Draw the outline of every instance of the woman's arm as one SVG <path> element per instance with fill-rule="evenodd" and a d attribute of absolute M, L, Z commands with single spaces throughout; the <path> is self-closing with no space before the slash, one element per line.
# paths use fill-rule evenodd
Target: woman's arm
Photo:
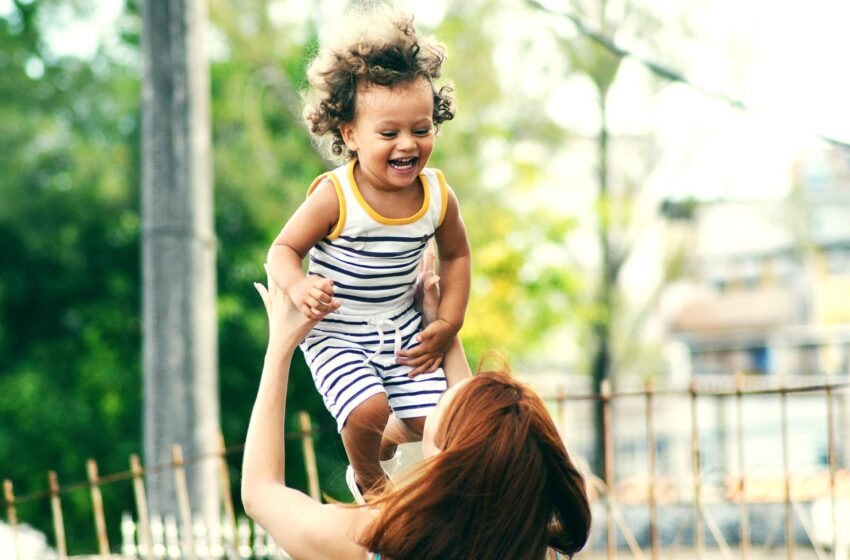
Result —
<path fill-rule="evenodd" d="M 412 349 L 399 352 L 397 362 L 414 367 L 409 376 L 414 376 L 423 372 L 432 371 L 439 366 L 450 344 L 461 328 L 468 303 L 471 279 L 471 259 L 469 245 L 465 229 L 456 198 L 451 189 L 447 189 L 447 209 L 443 222 L 437 230 L 435 237 L 439 253 L 440 300 L 436 319 L 432 322 L 418 335 L 421 344 Z"/>
<path fill-rule="evenodd" d="M 415 300 L 418 308 L 423 314 L 423 323 L 426 327 L 437 318 L 437 314 L 440 307 L 440 289 L 439 285 L 440 277 L 436 274 L 435 257 L 433 247 L 430 243 L 423 256 L 420 267 L 416 285 Z M 457 334 L 450 344 L 443 358 L 442 364 L 449 387 L 472 375 L 460 338 Z"/>
<path fill-rule="evenodd" d="M 264 528 L 286 552 L 296 559 L 320 560 L 355 559 L 360 560 L 365 557 L 365 549 L 354 540 L 371 520 L 372 513 L 365 509 L 346 508 L 334 505 L 324 505 L 285 485 L 284 458 L 284 425 L 286 396 L 290 364 L 295 348 L 316 323 L 305 318 L 273 282 L 269 281 L 269 288 L 256 284 L 269 315 L 269 341 L 258 392 L 249 423 L 244 453 L 242 479 L 242 501 L 248 515 Z"/>

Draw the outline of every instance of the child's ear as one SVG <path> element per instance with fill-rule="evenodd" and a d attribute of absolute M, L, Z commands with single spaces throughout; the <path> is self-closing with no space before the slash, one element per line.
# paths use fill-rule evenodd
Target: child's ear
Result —
<path fill-rule="evenodd" d="M 357 145 L 353 129 L 351 123 L 342 123 L 338 126 L 343 140 L 347 148 L 353 152 L 357 152 Z"/>

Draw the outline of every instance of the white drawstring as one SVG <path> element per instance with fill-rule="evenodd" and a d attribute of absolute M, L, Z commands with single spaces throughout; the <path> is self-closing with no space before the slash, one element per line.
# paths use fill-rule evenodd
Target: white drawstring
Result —
<path fill-rule="evenodd" d="M 384 334 L 383 325 L 387 325 L 394 329 L 395 329 L 394 344 L 394 357 L 401 349 L 401 336 L 400 331 L 397 327 L 396 323 L 386 315 L 369 317 L 369 323 L 375 326 L 378 334 L 379 340 L 378 345 L 376 349 L 367 361 L 371 361 L 377 357 L 383 349 L 384 341 Z"/>

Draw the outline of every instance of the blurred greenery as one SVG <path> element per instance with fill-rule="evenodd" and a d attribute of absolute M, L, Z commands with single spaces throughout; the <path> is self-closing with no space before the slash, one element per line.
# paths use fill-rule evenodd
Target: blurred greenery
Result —
<path fill-rule="evenodd" d="M 57 11 L 62 2 L 15 0 L 11 12 L 0 17 L 0 252 L 0 478 L 11 479 L 19 496 L 47 488 L 47 470 L 56 470 L 62 485 L 85 480 L 85 459 L 96 458 L 102 475 L 128 469 L 128 455 L 141 451 L 140 284 L 139 17 L 136 2 L 128 2 L 118 24 L 117 39 L 87 59 L 51 52 L 44 37 L 65 23 Z M 221 423 L 227 445 L 243 442 L 265 348 L 266 319 L 251 282 L 263 277 L 262 266 L 268 246 L 326 162 L 313 149 L 294 102 L 304 84 L 305 63 L 317 45 L 314 26 L 270 21 L 267 1 L 210 0 L 214 52 L 211 71 L 217 254 Z M 542 105 L 504 88 L 493 54 L 497 37 L 495 1 L 452 2 L 434 34 L 448 45 L 450 56 L 443 74 L 454 82 L 461 109 L 456 120 L 444 124 L 431 164 L 444 170 L 459 198 L 473 248 L 474 286 L 463 338 L 473 363 L 487 349 L 497 348 L 516 358 L 532 354 L 546 330 L 573 319 L 569 300 L 581 287 L 576 274 L 556 258 L 530 268 L 525 257 L 534 249 L 562 246 L 575 224 L 553 209 L 517 210 L 507 193 L 484 183 L 481 170 L 488 162 L 483 146 L 492 141 L 504 144 L 536 138 L 545 156 L 565 134 L 543 111 Z M 289 411 L 308 410 L 322 434 L 317 443 L 320 480 L 328 495 L 347 500 L 343 477 L 344 451 L 303 363 L 297 362 L 292 375 Z M 80 490 L 62 497 L 71 554 L 95 550 L 88 492 Z M 510 149 L 503 183 L 521 194 L 541 179 L 538 167 L 514 158 Z M 132 508 L 129 484 L 116 484 L 105 497 L 112 543 L 117 542 L 120 512 Z M 21 520 L 52 536 L 47 499 L 28 505 Z M 297 487 L 307 487 L 298 441 L 287 447 L 288 480 Z M 240 454 L 230 455 L 231 476 L 237 505 Z M 85 15 L 93 3 L 75 2 L 70 18 Z"/>

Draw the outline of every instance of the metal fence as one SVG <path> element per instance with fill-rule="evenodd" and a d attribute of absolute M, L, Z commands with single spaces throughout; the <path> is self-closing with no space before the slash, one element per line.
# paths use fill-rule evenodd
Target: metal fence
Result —
<path fill-rule="evenodd" d="M 709 379 L 694 378 L 687 388 L 658 390 L 649 380 L 638 390 L 612 392 L 607 382 L 599 395 L 571 395 L 561 387 L 550 400 L 557 424 L 570 432 L 564 409 L 582 401 L 602 403 L 605 471 L 601 476 L 588 475 L 589 488 L 596 494 L 594 529 L 595 558 L 617 558 L 618 549 L 627 549 L 631 558 L 744 558 L 809 558 L 847 560 L 850 547 L 850 470 L 838 468 L 835 409 L 836 395 L 846 403 L 848 381 L 811 383 L 812 378 L 799 378 L 796 383 L 757 376 L 740 375 Z M 704 469 L 700 441 L 700 417 L 697 407 L 701 399 L 728 400 L 733 404 L 734 444 L 735 465 L 721 477 L 723 487 L 718 489 L 716 482 L 707 488 L 707 478 L 718 475 Z M 792 448 L 789 441 L 788 400 L 803 396 L 822 399 L 821 428 L 826 440 L 825 464 L 820 472 L 795 473 L 791 466 Z M 781 450 L 780 475 L 748 472 L 745 467 L 747 425 L 743 418 L 748 399 L 772 396 L 779 401 L 774 421 L 779 424 L 777 447 Z M 659 477 L 656 461 L 658 427 L 656 421 L 659 398 L 686 402 L 687 417 L 681 420 L 689 431 L 690 472 L 679 472 L 677 478 Z M 639 421 L 644 422 L 646 474 L 639 482 L 617 480 L 615 473 L 615 403 L 628 399 L 644 401 Z M 675 528 L 662 537 L 658 514 L 662 511 L 675 518 Z M 751 530 L 754 520 L 767 535 L 754 540 Z M 627 493 L 629 517 L 619 497 Z M 780 521 L 782 527 L 765 530 L 770 521 Z M 850 441 L 846 437 L 840 442 L 846 454 Z M 812 511 L 819 513 L 818 523 L 813 522 Z M 670 491 L 670 484 L 678 485 L 677 491 Z M 844 434 L 850 433 L 850 427 L 844 426 Z M 590 416 L 586 406 L 581 414 Z M 658 499 L 661 487 L 665 498 Z M 821 481 L 814 489 L 811 481 Z"/>
<path fill-rule="evenodd" d="M 649 381 L 641 390 L 613 392 L 607 384 L 600 395 L 572 395 L 563 390 L 549 400 L 557 424 L 564 426 L 565 408 L 578 401 L 602 403 L 604 425 L 605 472 L 602 477 L 587 475 L 594 508 L 594 534 L 590 548 L 577 555 L 577 559 L 613 558 L 626 553 L 634 559 L 685 558 L 788 558 L 846 559 L 850 535 L 850 515 L 839 512 L 846 497 L 850 508 L 850 471 L 838 468 L 834 404 L 837 392 L 845 398 L 850 382 L 785 385 L 759 388 L 746 387 L 742 376 L 731 389 L 703 388 L 696 379 L 685 389 L 655 389 Z M 73 492 L 89 492 L 98 551 L 90 557 L 163 559 L 170 558 L 287 558 L 263 531 L 239 514 L 233 500 L 226 456 L 242 452 L 243 445 L 227 447 L 220 437 L 215 453 L 184 458 L 179 446 L 174 445 L 171 463 L 143 467 L 138 455 L 131 455 L 128 470 L 101 476 L 94 458 L 87 462 L 87 480 L 60 486 L 56 472 L 48 472 L 46 489 L 16 497 L 12 481 L 4 480 L 2 505 L 12 534 L 10 549 L 0 549 L 0 557 L 27 560 L 20 538 L 25 520 L 19 518 L 19 506 L 49 499 L 52 513 L 54 548 L 50 555 L 63 560 L 68 556 L 61 498 Z M 718 522 L 716 491 L 707 497 L 700 449 L 698 401 L 705 398 L 733 399 L 736 415 L 737 473 L 727 473 L 724 503 L 737 509 L 736 523 Z M 747 399 L 759 395 L 776 395 L 779 400 L 780 445 L 782 454 L 781 500 L 771 505 L 752 497 L 751 487 L 758 483 L 758 477 L 744 471 L 745 441 L 744 407 Z M 802 394 L 823 396 L 823 424 L 827 445 L 822 491 L 801 496 L 789 460 L 788 399 Z M 668 482 L 657 475 L 656 409 L 659 397 L 686 401 L 689 412 L 691 479 L 677 481 L 689 487 L 689 493 L 659 499 L 659 488 Z M 623 487 L 615 478 L 614 403 L 622 399 L 643 399 L 646 442 L 646 477 L 636 501 L 632 490 L 627 505 L 622 500 Z M 218 462 L 222 521 L 211 527 L 192 513 L 186 481 L 185 466 L 202 461 Z M 174 475 L 179 515 L 163 519 L 148 512 L 144 480 L 145 474 L 170 471 Z M 320 484 L 314 448 L 315 431 L 306 412 L 300 414 L 299 431 L 286 434 L 287 440 L 301 440 L 310 496 L 320 500 Z M 106 519 L 101 487 L 120 483 L 131 484 L 135 501 L 119 521 Z M 782 533 L 756 543 L 751 537 L 751 523 L 760 518 L 759 507 L 781 507 Z M 814 526 L 810 513 L 813 496 L 819 496 L 826 505 L 826 521 Z M 678 529 L 672 537 L 663 538 L 659 513 L 666 511 L 677 519 Z M 109 544 L 107 523 L 121 523 L 121 545 Z M 641 512 L 643 528 L 639 532 L 627 517 L 636 511 Z M 805 542 L 797 543 L 800 532 Z"/>

